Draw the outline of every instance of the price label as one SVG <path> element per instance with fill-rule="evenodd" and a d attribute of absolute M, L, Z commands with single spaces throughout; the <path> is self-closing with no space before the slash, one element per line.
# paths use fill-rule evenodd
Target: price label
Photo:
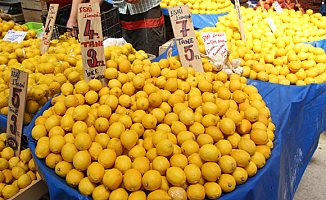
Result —
<path fill-rule="evenodd" d="M 106 68 L 103 40 L 101 21 L 101 17 L 99 3 L 83 3 L 78 5 L 78 24 L 80 36 L 80 40 L 82 52 L 82 56 L 84 72 L 85 81 L 88 82 L 92 79 L 97 79 L 102 82 L 103 86 L 107 86 L 108 81 L 103 75 Z"/>
<path fill-rule="evenodd" d="M 50 4 L 49 10 L 46 22 L 43 36 L 40 48 L 41 54 L 45 54 L 48 50 L 49 49 L 49 45 L 52 35 L 53 31 L 53 27 L 55 23 L 57 15 L 57 11 L 58 11 L 59 4 Z"/>
<path fill-rule="evenodd" d="M 190 67 L 194 68 L 196 72 L 200 72 L 204 73 L 204 72 L 200 55 L 198 45 L 195 34 L 192 20 L 188 5 L 184 5 L 182 6 L 178 6 L 168 7 L 169 14 L 178 50 L 180 57 L 181 62 L 183 67 Z"/>
<path fill-rule="evenodd" d="M 276 1 L 272 4 L 277 13 L 279 14 L 283 13 L 283 10 L 278 2 L 279 1 Z"/>
<path fill-rule="evenodd" d="M 226 33 L 206 32 L 202 32 L 201 34 L 202 36 L 206 51 L 206 54 L 211 57 L 214 57 L 217 53 L 221 53 L 226 59 L 227 53 L 227 49 L 228 51 L 227 44 Z"/>
<path fill-rule="evenodd" d="M 3 39 L 4 40 L 8 41 L 13 42 L 21 43 L 24 39 L 27 33 L 27 32 L 22 31 L 18 31 L 8 30 L 8 31 Z"/>
<path fill-rule="evenodd" d="M 239 0 L 235 0 L 236 10 L 239 24 L 241 39 L 242 40 L 245 42 L 246 42 L 246 40 L 244 26 L 241 13 L 240 9 L 240 5 Z"/>
<path fill-rule="evenodd" d="M 11 68 L 10 89 L 8 106 L 7 129 L 7 146 L 11 147 L 15 152 L 15 156 L 19 156 L 20 152 L 21 137 L 22 133 L 24 115 L 25 111 L 27 87 L 28 81 L 28 72 L 23 71 L 15 68 Z"/>
<path fill-rule="evenodd" d="M 266 18 L 266 19 L 273 33 L 276 33 L 274 32 L 278 29 L 277 28 L 274 23 L 272 18 L 270 17 Z"/>

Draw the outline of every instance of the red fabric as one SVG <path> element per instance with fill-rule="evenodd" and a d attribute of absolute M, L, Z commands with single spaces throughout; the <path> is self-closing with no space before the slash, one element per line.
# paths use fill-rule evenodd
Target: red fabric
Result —
<path fill-rule="evenodd" d="M 59 8 L 60 8 L 67 5 L 72 4 L 72 0 L 54 0 L 47 2 L 50 4 L 59 4 Z"/>
<path fill-rule="evenodd" d="M 121 26 L 123 29 L 130 30 L 134 30 L 144 28 L 151 28 L 158 27 L 164 24 L 164 17 L 162 14 L 161 18 L 152 19 L 138 20 L 140 21 L 129 22 L 121 21 Z"/>

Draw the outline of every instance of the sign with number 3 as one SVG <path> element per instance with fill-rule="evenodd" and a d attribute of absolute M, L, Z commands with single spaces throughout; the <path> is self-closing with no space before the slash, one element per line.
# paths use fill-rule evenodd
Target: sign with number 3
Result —
<path fill-rule="evenodd" d="M 97 79 L 102 82 L 103 86 L 107 86 L 107 80 L 103 75 L 106 68 L 103 40 L 101 23 L 101 19 L 100 8 L 98 3 L 85 3 L 79 4 L 78 11 L 78 24 L 80 36 L 80 40 L 82 52 L 82 56 L 84 72 L 85 81 L 88 82 L 92 79 Z"/>

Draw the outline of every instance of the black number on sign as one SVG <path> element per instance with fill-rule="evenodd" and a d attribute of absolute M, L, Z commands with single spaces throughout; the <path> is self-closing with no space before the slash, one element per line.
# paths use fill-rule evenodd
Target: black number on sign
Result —
<path fill-rule="evenodd" d="M 50 25 L 49 27 L 51 20 L 51 18 L 48 22 L 47 26 L 45 30 L 47 36 L 50 32 Z"/>
<path fill-rule="evenodd" d="M 89 39 L 93 39 L 93 36 L 97 36 L 98 34 L 99 33 L 95 33 L 93 29 L 92 31 L 90 28 L 91 24 L 91 20 L 88 19 L 86 23 L 85 31 L 84 32 L 84 36 L 89 36 Z"/>
<path fill-rule="evenodd" d="M 13 135 L 16 135 L 17 129 L 17 124 L 16 126 L 17 120 L 17 119 L 16 115 L 12 115 L 11 118 L 11 119 L 13 122 L 14 123 L 10 125 L 10 130 Z"/>
<path fill-rule="evenodd" d="M 22 92 L 22 89 L 17 88 L 13 88 L 12 104 L 15 108 L 19 108 L 20 102 L 20 98 L 18 94 L 18 93 Z"/>
<path fill-rule="evenodd" d="M 184 34 L 183 35 L 183 37 L 186 37 L 187 35 L 187 31 L 190 31 L 190 29 L 186 29 L 187 21 L 188 20 L 179 20 L 181 21 L 177 21 L 176 24 L 182 24 L 182 30 L 181 28 L 180 33 Z"/>
<path fill-rule="evenodd" d="M 192 45 L 188 45 L 190 46 L 186 46 L 185 45 L 184 50 L 186 54 L 189 50 L 190 52 L 190 57 L 189 59 L 188 55 L 185 55 L 186 60 L 189 61 L 193 61 L 194 59 L 194 53 L 192 49 L 190 49 L 194 46 Z"/>
<path fill-rule="evenodd" d="M 98 63 L 97 58 L 96 59 L 97 52 L 93 49 L 89 49 L 87 52 L 87 56 L 92 58 L 93 59 L 88 59 L 87 62 L 90 67 L 96 67 Z"/>

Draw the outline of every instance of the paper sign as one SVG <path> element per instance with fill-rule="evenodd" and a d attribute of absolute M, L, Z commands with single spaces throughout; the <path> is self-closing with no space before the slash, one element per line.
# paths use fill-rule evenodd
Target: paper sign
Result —
<path fill-rule="evenodd" d="M 22 31 L 18 31 L 8 30 L 8 31 L 3 39 L 4 40 L 8 41 L 13 42 L 21 43 L 24 39 L 27 33 L 27 32 Z"/>
<path fill-rule="evenodd" d="M 198 45 L 195 34 L 192 20 L 188 5 L 178 6 L 168 7 L 169 14 L 177 46 L 180 57 L 181 62 L 183 67 L 193 67 L 196 72 L 200 72 L 204 73 L 201 58 L 199 51 Z"/>
<path fill-rule="evenodd" d="M 272 4 L 277 13 L 280 14 L 284 11 L 283 10 L 279 4 L 278 1 L 276 1 Z"/>
<path fill-rule="evenodd" d="M 240 10 L 240 5 L 239 0 L 235 0 L 235 2 L 237 14 L 239 24 L 241 39 L 242 40 L 245 42 L 246 42 L 246 40 L 244 26 L 241 13 Z"/>
<path fill-rule="evenodd" d="M 15 68 L 11 68 L 10 89 L 8 106 L 7 129 L 7 146 L 11 147 L 15 152 L 15 156 L 19 157 L 22 132 L 24 115 L 25 112 L 27 87 L 28 81 L 28 72 L 23 71 Z"/>
<path fill-rule="evenodd" d="M 274 23 L 272 18 L 270 17 L 266 18 L 266 19 L 273 33 L 276 33 L 274 32 L 278 29 L 277 28 Z"/>
<path fill-rule="evenodd" d="M 78 23 L 80 38 L 81 47 L 84 72 L 85 81 L 88 82 L 92 79 L 97 79 L 102 82 L 103 86 L 107 86 L 108 81 L 103 75 L 106 68 L 103 40 L 101 21 L 101 17 L 99 3 L 83 3 L 78 5 Z"/>
<path fill-rule="evenodd" d="M 201 33 L 204 44 L 205 45 L 206 53 L 208 56 L 213 57 L 218 53 L 221 53 L 226 59 L 227 54 L 227 50 L 228 50 L 227 46 L 227 42 L 226 35 L 225 33 L 207 32 L 203 32 Z"/>
<path fill-rule="evenodd" d="M 57 15 L 57 11 L 58 11 L 59 4 L 50 4 L 48 15 L 46 21 L 44 32 L 40 48 L 41 54 L 45 54 L 48 50 L 50 41 L 51 41 L 53 31 L 53 27 L 55 23 Z"/>

